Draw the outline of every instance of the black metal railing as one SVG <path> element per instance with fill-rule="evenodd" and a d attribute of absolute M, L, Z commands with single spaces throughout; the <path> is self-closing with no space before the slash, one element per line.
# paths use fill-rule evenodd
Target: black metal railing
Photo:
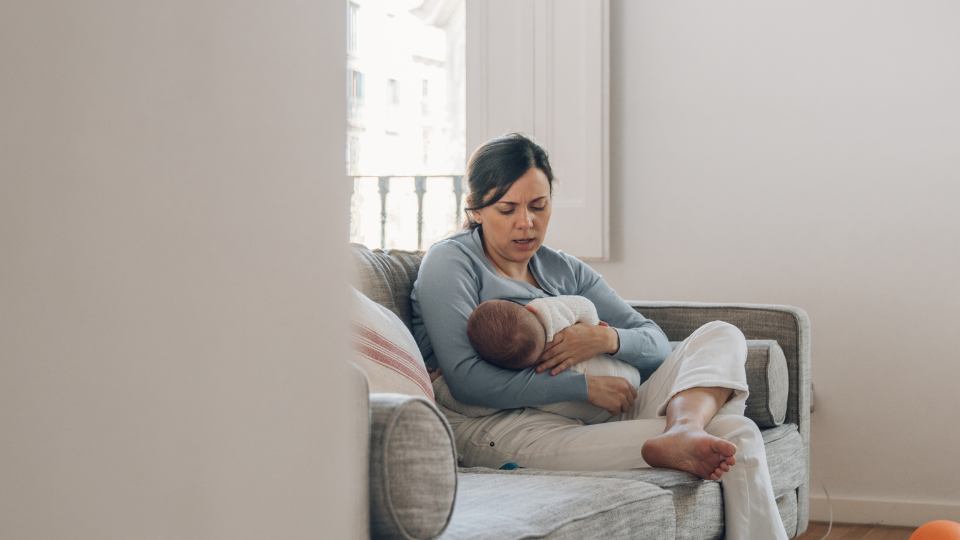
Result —
<path fill-rule="evenodd" d="M 351 177 L 355 187 L 358 179 L 377 179 L 380 208 L 380 231 L 380 246 L 384 248 L 387 244 L 387 217 L 388 199 L 392 180 L 400 178 L 406 179 L 413 178 L 414 182 L 414 189 L 417 199 L 416 229 L 417 233 L 417 250 L 423 250 L 424 208 L 424 197 L 427 192 L 429 180 L 437 179 L 452 180 L 452 190 L 450 194 L 455 202 L 454 223 L 450 223 L 453 229 L 459 228 L 462 221 L 463 175 L 445 174 L 447 175 L 432 174 L 430 175 L 393 175 L 379 176 L 357 175 Z"/>

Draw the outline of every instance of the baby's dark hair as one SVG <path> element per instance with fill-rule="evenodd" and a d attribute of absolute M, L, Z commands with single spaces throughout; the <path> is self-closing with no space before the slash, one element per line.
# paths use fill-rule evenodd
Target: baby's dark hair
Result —
<path fill-rule="evenodd" d="M 467 333 L 471 344 L 483 360 L 506 369 L 524 369 L 534 364 L 543 338 L 542 328 L 535 317 L 525 317 L 526 310 L 521 306 L 507 300 L 492 300 L 481 303 L 468 318 Z"/>

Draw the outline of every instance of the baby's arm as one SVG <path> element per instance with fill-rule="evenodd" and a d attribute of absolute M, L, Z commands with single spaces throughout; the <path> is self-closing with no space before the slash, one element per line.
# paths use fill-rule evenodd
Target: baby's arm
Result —
<path fill-rule="evenodd" d="M 566 304 L 574 314 L 575 322 L 584 323 L 590 325 L 596 325 L 600 323 L 596 307 L 590 300 L 583 296 L 571 295 L 556 297 Z"/>

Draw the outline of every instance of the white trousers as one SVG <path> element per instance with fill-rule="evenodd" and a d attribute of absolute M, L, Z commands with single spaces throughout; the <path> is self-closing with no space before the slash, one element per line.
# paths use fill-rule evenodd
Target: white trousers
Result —
<path fill-rule="evenodd" d="M 688 337 L 642 385 L 632 409 L 604 423 L 585 426 L 581 421 L 533 408 L 505 410 L 490 416 L 472 418 L 459 415 L 440 404 L 453 428 L 462 465 L 498 468 L 511 462 L 523 467 L 553 470 L 624 470 L 650 467 L 640 455 L 644 441 L 663 433 L 666 423 L 665 414 L 667 403 L 679 392 L 696 387 L 720 387 L 734 390 L 732 397 L 705 428 L 707 432 L 730 441 L 737 446 L 736 463 L 721 479 L 724 502 L 726 538 L 734 540 L 787 538 L 775 501 L 762 438 L 756 424 L 742 415 L 748 393 L 745 373 L 746 345 L 742 332 L 728 323 L 714 321 L 701 327 Z"/>

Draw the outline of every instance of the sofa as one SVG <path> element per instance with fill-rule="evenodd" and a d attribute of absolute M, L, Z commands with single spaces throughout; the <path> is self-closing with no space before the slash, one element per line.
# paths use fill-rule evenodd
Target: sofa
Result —
<path fill-rule="evenodd" d="M 683 472 L 664 469 L 605 471 L 551 471 L 521 468 L 497 469 L 460 467 L 452 431 L 438 407 L 428 399 L 405 395 L 372 393 L 368 399 L 370 430 L 366 454 L 370 464 L 368 486 L 370 536 L 374 537 L 467 539 L 548 538 L 596 538 L 706 539 L 723 537 L 723 501 L 720 482 L 703 480 Z M 789 306 L 671 302 L 630 302 L 641 314 L 657 322 L 672 342 L 679 342 L 707 321 L 722 320 L 740 327 L 748 341 L 747 373 L 750 392 L 746 413 L 761 428 L 776 499 L 788 536 L 797 536 L 807 529 L 809 511 L 810 361 L 809 320 L 802 310 Z M 371 250 L 355 243 L 352 247 L 356 288 L 410 326 L 410 295 L 422 252 Z"/>

